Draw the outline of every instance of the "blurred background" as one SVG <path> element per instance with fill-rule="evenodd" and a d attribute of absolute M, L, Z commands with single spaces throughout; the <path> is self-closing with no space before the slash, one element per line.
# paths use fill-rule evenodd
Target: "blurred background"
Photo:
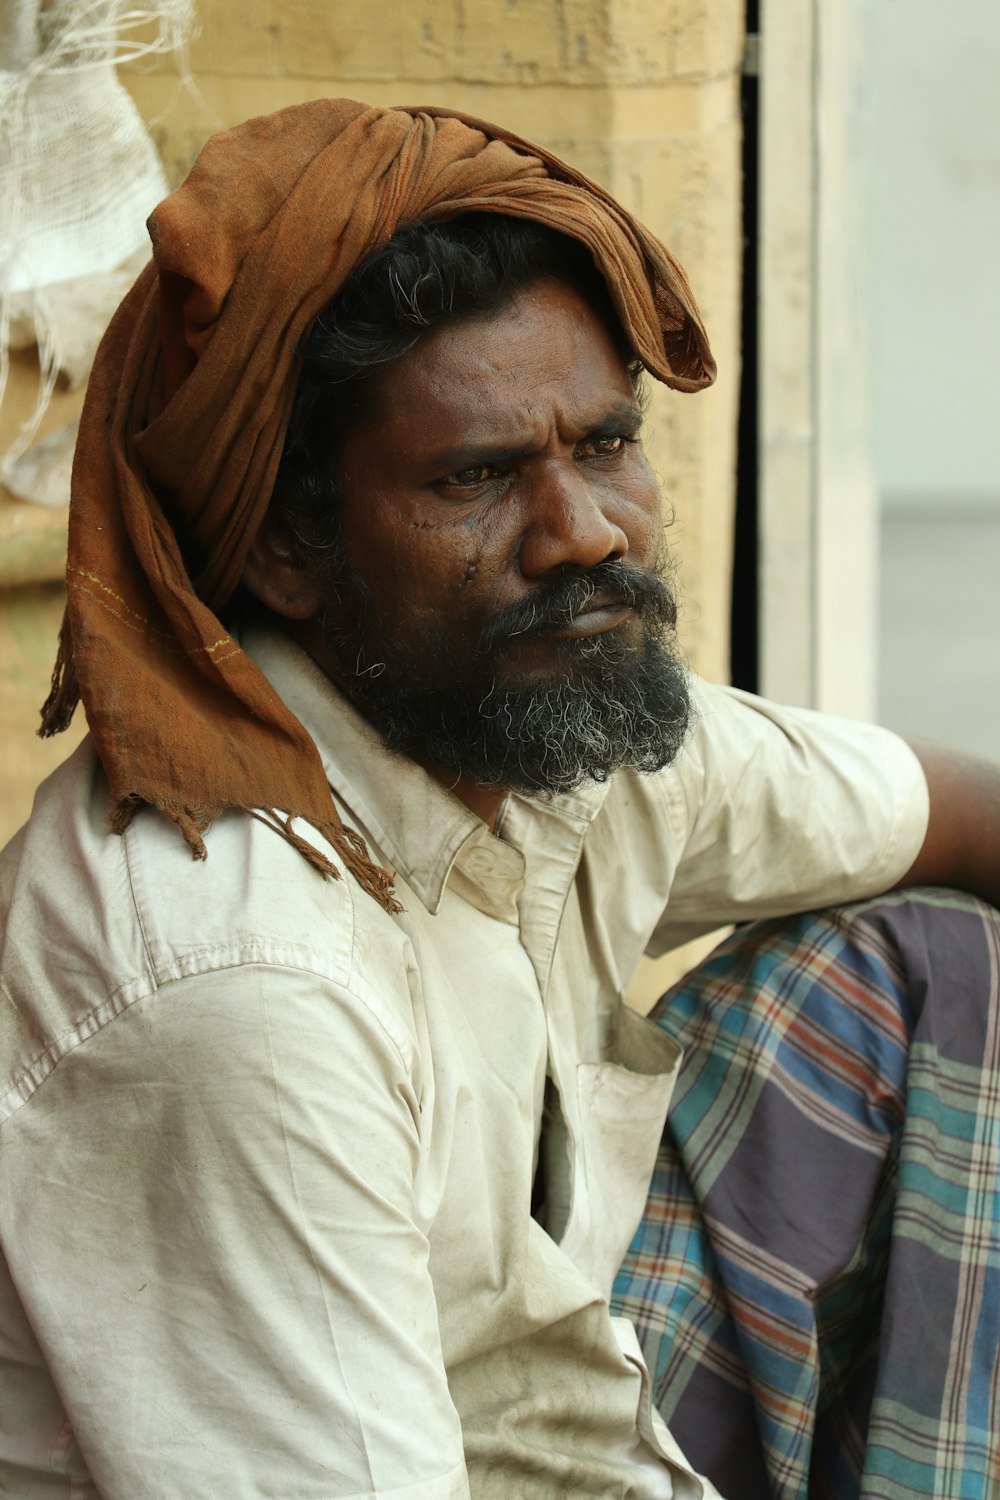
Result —
<path fill-rule="evenodd" d="M 904 732 L 936 738 L 990 757 L 1000 758 L 1000 424 L 997 359 L 1000 342 L 1000 294 L 995 247 L 1000 245 L 1000 7 L 991 0 L 961 0 L 944 8 L 930 0 L 895 0 L 872 7 L 872 146 L 869 182 L 872 249 L 868 300 L 871 311 L 872 458 L 881 499 L 881 569 L 878 714 L 882 721 Z"/>
<path fill-rule="evenodd" d="M 1000 438 L 993 410 L 1000 310 L 994 267 L 1000 228 L 1000 8 L 991 0 L 680 0 L 117 0 L 0 0 L 0 723 L 0 843 L 25 819 L 35 785 L 81 737 L 83 723 L 52 743 L 33 737 L 59 628 L 72 436 L 98 334 L 145 258 L 144 215 L 185 173 L 208 135 L 250 116 L 321 95 L 344 94 L 378 104 L 435 102 L 499 121 L 558 152 L 610 189 L 659 234 L 686 266 L 713 337 L 721 378 L 697 398 L 656 390 L 650 412 L 650 450 L 675 512 L 669 540 L 683 562 L 684 644 L 697 670 L 789 701 L 862 717 L 988 754 L 1000 754 Z"/>

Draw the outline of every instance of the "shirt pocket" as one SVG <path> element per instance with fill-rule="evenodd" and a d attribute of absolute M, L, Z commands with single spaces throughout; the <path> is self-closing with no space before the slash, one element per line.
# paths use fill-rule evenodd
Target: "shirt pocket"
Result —
<path fill-rule="evenodd" d="M 623 1005 L 620 1017 L 615 1061 L 578 1063 L 575 1078 L 577 1127 L 573 1144 L 573 1196 L 570 1218 L 560 1247 L 606 1298 L 643 1212 L 669 1106 L 683 1051 L 657 1027 Z"/>

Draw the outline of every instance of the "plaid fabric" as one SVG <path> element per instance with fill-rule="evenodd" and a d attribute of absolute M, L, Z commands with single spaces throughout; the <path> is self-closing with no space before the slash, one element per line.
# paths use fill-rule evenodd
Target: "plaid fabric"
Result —
<path fill-rule="evenodd" d="M 997 1500 L 1000 1479 L 1000 915 L 952 892 L 929 891 L 742 928 L 657 1005 L 653 1017 L 687 1049 L 646 1212 L 615 1286 L 615 1308 L 636 1322 L 661 1411 L 688 1457 L 732 1500 L 914 1500 Z"/>

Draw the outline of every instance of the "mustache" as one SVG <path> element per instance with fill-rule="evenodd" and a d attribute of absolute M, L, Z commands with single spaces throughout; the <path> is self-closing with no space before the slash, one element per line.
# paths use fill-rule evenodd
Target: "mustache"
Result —
<path fill-rule="evenodd" d="M 609 594 L 611 603 L 630 606 L 638 611 L 647 628 L 673 629 L 677 622 L 677 605 L 660 569 L 645 570 L 623 561 L 608 561 L 584 572 L 560 575 L 538 587 L 528 598 L 516 601 L 500 610 L 485 628 L 480 641 L 479 654 L 488 657 L 514 642 L 532 638 L 547 631 L 568 625 L 597 593 Z"/>

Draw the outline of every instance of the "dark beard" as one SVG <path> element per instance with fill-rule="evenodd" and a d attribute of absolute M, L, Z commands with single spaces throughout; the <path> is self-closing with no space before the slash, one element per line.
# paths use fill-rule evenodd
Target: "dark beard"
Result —
<path fill-rule="evenodd" d="M 337 625 L 324 623 L 324 645 L 345 668 L 347 691 L 392 750 L 421 754 L 456 777 L 463 776 L 482 786 L 549 794 L 572 791 L 586 780 L 603 781 L 624 766 L 651 773 L 672 762 L 684 741 L 690 712 L 687 672 L 671 648 L 677 608 L 662 575 L 617 562 L 604 563 L 587 573 L 558 576 L 527 599 L 505 608 L 491 621 L 477 647 L 461 657 L 451 641 L 410 635 L 405 648 L 385 642 L 377 631 L 363 582 L 338 558 L 334 585 L 340 607 Z M 518 680 L 504 670 L 504 653 L 513 645 L 568 623 L 598 590 L 608 590 L 635 609 L 642 626 L 641 642 L 629 644 L 618 629 L 583 638 L 561 638 L 550 642 L 558 674 L 545 681 Z"/>

